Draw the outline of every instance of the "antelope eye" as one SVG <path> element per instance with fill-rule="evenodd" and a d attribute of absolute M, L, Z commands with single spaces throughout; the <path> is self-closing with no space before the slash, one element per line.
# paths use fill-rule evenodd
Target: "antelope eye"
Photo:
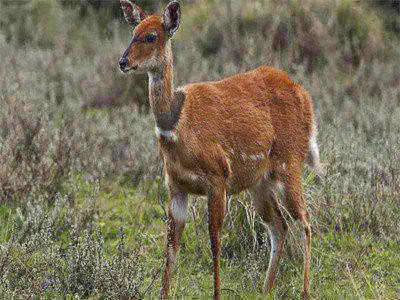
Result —
<path fill-rule="evenodd" d="M 147 35 L 145 39 L 147 43 L 148 42 L 151 43 L 155 41 L 157 39 L 157 35 L 153 34 L 149 34 L 151 35 Z"/>

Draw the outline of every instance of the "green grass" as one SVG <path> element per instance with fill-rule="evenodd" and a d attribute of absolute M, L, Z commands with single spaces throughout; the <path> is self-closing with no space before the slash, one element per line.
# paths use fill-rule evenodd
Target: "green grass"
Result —
<path fill-rule="evenodd" d="M 328 232 L 314 234 L 312 246 L 311 284 L 313 297 L 334 299 L 339 298 L 398 298 L 400 291 L 400 245 L 391 239 L 379 238 L 364 230 L 361 234 L 358 228 L 347 229 L 337 226 Z M 101 229 L 103 237 L 111 255 L 115 254 L 122 228 L 126 235 L 125 244 L 128 249 L 140 241 L 145 249 L 148 264 L 156 273 L 162 269 L 166 225 L 164 213 L 160 204 L 153 198 L 145 198 L 136 191 L 116 184 L 110 184 L 102 188 L 108 192 L 101 191 L 97 202 L 98 218 L 96 222 Z M 178 256 L 171 293 L 174 296 L 211 296 L 213 289 L 212 258 L 208 238 L 207 229 L 200 215 L 196 217 L 191 213 L 184 233 L 182 248 Z M 263 297 L 261 292 L 267 264 L 269 247 L 266 242 L 253 250 L 248 244 L 248 253 L 232 257 L 223 256 L 221 264 L 222 286 L 224 294 L 243 297 Z M 294 253 L 284 257 L 281 264 L 281 270 L 278 276 L 276 288 L 270 296 L 271 299 L 285 297 L 298 299 L 302 288 L 302 262 L 301 255 Z M 288 243 L 300 242 L 298 224 L 291 224 L 291 236 Z M 223 243 L 231 243 L 226 223 L 223 235 Z M 197 210 L 205 210 L 204 200 L 198 199 L 195 205 Z M 152 290 L 156 296 L 161 286 L 160 275 Z M 303 247 L 296 245 L 288 245 L 292 248 Z M 266 236 L 261 230 L 258 234 Z M 233 206 L 240 206 L 237 202 Z"/>
<path fill-rule="evenodd" d="M 117 69 L 117 62 L 130 40 L 127 25 L 113 23 L 106 11 L 89 9 L 81 17 L 79 7 L 56 5 L 39 13 L 26 1 L 14 6 L 0 0 L 0 23 L 4 29 L 0 34 L 0 102 L 0 277 L 0 295 L 4 298 L 28 298 L 32 297 L 77 299 L 88 298 L 111 299 L 123 297 L 159 297 L 164 262 L 167 198 L 151 115 L 140 113 L 138 107 L 146 102 L 146 80 L 142 77 L 123 77 Z M 283 68 L 312 94 L 319 130 L 318 141 L 326 171 L 322 183 L 315 184 L 313 171 L 304 170 L 304 189 L 312 224 L 311 297 L 317 299 L 355 298 L 376 299 L 400 299 L 400 103 L 399 74 L 400 38 L 395 28 L 395 16 L 388 10 L 363 2 L 308 1 L 284 3 L 277 1 L 234 1 L 230 5 L 207 1 L 183 5 L 183 24 L 174 41 L 176 86 L 194 81 L 218 79 L 265 64 Z M 221 269 L 223 296 L 266 299 L 261 293 L 269 256 L 269 242 L 259 216 L 255 215 L 248 193 L 230 197 L 222 239 L 223 243 Z M 174 273 L 170 294 L 174 296 L 211 296 L 213 292 L 212 260 L 208 230 L 206 199 L 191 196 L 188 219 Z M 275 288 L 267 299 L 301 299 L 303 253 L 301 228 L 288 216 L 289 233 Z M 57 28 L 49 28 L 49 34 L 42 40 L 45 22 L 57 23 Z M 273 46 L 282 37 L 291 41 L 286 45 Z M 46 5 L 46 0 L 40 0 L 35 5 Z"/>

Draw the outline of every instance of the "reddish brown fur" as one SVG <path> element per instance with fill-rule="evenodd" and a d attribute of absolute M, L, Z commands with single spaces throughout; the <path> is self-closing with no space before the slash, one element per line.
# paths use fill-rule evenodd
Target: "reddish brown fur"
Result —
<path fill-rule="evenodd" d="M 149 44 L 150 43 L 137 42 L 134 47 L 130 47 L 130 52 L 128 58 L 131 64 L 139 65 L 144 62 L 150 59 L 153 55 L 162 56 L 162 52 L 164 51 L 166 36 L 164 31 L 162 28 L 162 19 L 158 16 L 150 16 L 142 21 L 140 25 L 135 32 L 135 38 L 141 40 L 145 38 L 147 34 L 152 32 L 156 32 L 159 38 L 157 39 L 155 43 Z"/>
<path fill-rule="evenodd" d="M 176 130 L 182 133 L 174 149 L 185 156 L 185 164 L 199 175 L 204 175 L 205 170 L 222 176 L 225 165 L 229 161 L 231 172 L 226 182 L 228 191 L 237 192 L 253 185 L 267 172 L 276 170 L 283 162 L 287 163 L 295 160 L 304 161 L 307 155 L 309 138 L 313 121 L 312 105 L 306 92 L 299 86 L 293 83 L 284 71 L 271 68 L 264 67 L 228 78 L 221 81 L 191 84 L 185 87 L 186 100 L 181 119 Z M 244 155 L 248 156 L 262 153 L 267 154 L 273 146 L 271 157 L 263 162 L 251 162 L 241 159 Z M 196 193 L 187 186 L 187 193 Z M 200 162 L 201 168 L 197 168 Z"/>
<path fill-rule="evenodd" d="M 262 67 L 255 70 L 233 76 L 220 81 L 189 84 L 183 88 L 185 99 L 182 110 L 174 131 L 174 140 L 163 134 L 159 138 L 159 151 L 164 163 L 170 194 L 167 252 L 167 262 L 163 282 L 162 297 L 167 297 L 172 270 L 172 266 L 178 251 L 185 220 L 184 216 L 188 193 L 208 195 L 210 237 L 214 260 L 215 298 L 219 298 L 221 292 L 219 271 L 220 267 L 221 233 L 225 211 L 226 193 L 236 193 L 248 188 L 252 188 L 257 210 L 272 232 L 271 239 L 277 239 L 276 254 L 271 255 L 270 265 L 264 289 L 266 293 L 273 287 L 280 259 L 282 255 L 287 226 L 275 196 L 278 181 L 285 186 L 287 205 L 292 216 L 301 221 L 306 231 L 304 277 L 304 297 L 309 291 L 309 267 L 311 234 L 308 215 L 302 189 L 302 166 L 307 157 L 314 119 L 311 99 L 308 93 L 300 86 L 294 83 L 284 71 L 268 67 Z M 152 32 L 156 32 L 159 37 L 155 43 L 132 43 L 128 55 L 130 66 L 137 66 L 148 72 L 150 77 L 150 102 L 156 121 L 164 113 L 170 112 L 174 103 L 172 54 L 169 39 L 164 27 L 165 18 L 158 16 L 150 16 L 141 22 L 134 32 L 134 38 L 141 38 Z M 161 83 L 156 81 L 157 76 L 161 78 Z"/>

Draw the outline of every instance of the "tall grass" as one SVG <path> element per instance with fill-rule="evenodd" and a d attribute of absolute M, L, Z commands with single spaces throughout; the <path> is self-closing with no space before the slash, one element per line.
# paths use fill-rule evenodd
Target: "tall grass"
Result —
<path fill-rule="evenodd" d="M 147 114 L 146 76 L 123 77 L 117 70 L 117 60 L 129 42 L 129 32 L 126 25 L 110 18 L 107 9 L 75 8 L 59 2 L 41 0 L 16 3 L 1 0 L 0 65 L 0 218 L 0 291 L 4 296 L 67 295 L 86 298 L 93 295 L 141 297 L 158 293 L 161 263 L 163 256 L 166 196 L 151 114 Z M 398 34 L 382 16 L 392 19 L 391 14 L 368 3 L 349 1 L 229 1 L 222 3 L 211 1 L 186 1 L 183 6 L 183 23 L 174 41 L 176 86 L 202 80 L 215 80 L 265 64 L 284 69 L 312 94 L 319 127 L 318 141 L 327 174 L 321 184 L 314 184 L 314 173 L 306 169 L 304 173 L 304 186 L 314 233 L 312 270 L 314 297 L 356 296 L 377 298 L 400 295 L 398 278 L 400 271 L 395 265 L 399 261 L 400 157 L 400 42 Z M 243 193 L 229 198 L 223 238 L 223 282 L 231 291 L 244 297 L 259 293 L 265 270 L 269 247 L 260 218 L 255 213 L 248 195 Z M 210 266 L 206 200 L 194 197 L 189 209 L 190 216 L 178 264 L 173 294 L 211 294 L 212 283 L 201 284 Z M 288 215 L 290 234 L 285 248 L 289 259 L 283 261 L 282 269 L 275 297 L 295 297 L 299 293 L 302 253 L 300 232 Z M 332 278 L 345 287 L 341 290 L 332 283 Z"/>

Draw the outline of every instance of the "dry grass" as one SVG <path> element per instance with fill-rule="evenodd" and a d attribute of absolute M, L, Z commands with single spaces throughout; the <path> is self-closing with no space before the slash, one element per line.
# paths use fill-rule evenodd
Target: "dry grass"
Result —
<path fill-rule="evenodd" d="M 43 0 L 23 3 L 18 6 L 4 0 L 0 2 L 0 54 L 2 58 L 0 69 L 0 153 L 0 292 L 5 296 L 29 297 L 34 295 L 84 297 L 101 295 L 105 297 L 157 295 L 160 287 L 159 272 L 163 258 L 166 196 L 151 115 L 146 114 L 146 77 L 124 77 L 117 71 L 117 61 L 130 39 L 126 26 L 109 20 L 105 11 L 87 8 L 85 14 L 80 14 L 82 8 L 65 7 L 58 2 L 39 12 L 33 8 L 50 2 Z M 391 13 L 358 1 L 289 1 L 289 5 L 278 1 L 232 1 L 221 4 L 213 1 L 197 1 L 183 4 L 183 24 L 174 42 L 176 69 L 176 85 L 194 81 L 218 79 L 265 64 L 283 68 L 312 94 L 319 124 L 321 153 L 326 166 L 326 176 L 321 184 L 313 184 L 314 174 L 305 169 L 304 184 L 314 231 L 312 273 L 312 289 L 314 298 L 358 297 L 375 298 L 399 298 L 400 230 L 398 224 L 400 205 L 400 90 L 399 35 L 382 15 L 390 19 Z M 229 199 L 223 239 L 223 286 L 227 292 L 246 297 L 259 295 L 270 248 L 260 220 L 255 214 L 247 193 Z M 175 295 L 210 295 L 212 288 L 206 206 L 202 198 L 192 198 L 189 220 L 172 290 Z M 300 232 L 288 217 L 291 228 L 277 288 L 272 297 L 297 298 L 301 288 L 301 263 Z M 49 32 L 43 22 L 57 24 Z"/>

